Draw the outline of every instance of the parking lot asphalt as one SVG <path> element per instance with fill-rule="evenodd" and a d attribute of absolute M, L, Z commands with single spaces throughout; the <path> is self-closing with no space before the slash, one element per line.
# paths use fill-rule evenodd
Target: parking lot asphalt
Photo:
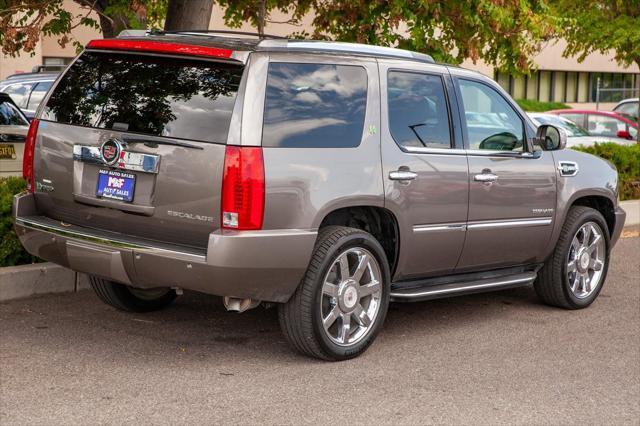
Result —
<path fill-rule="evenodd" d="M 34 298 L 0 304 L 0 424 L 198 424 L 202 423 L 283 424 L 321 423 L 368 424 L 413 424 L 436 423 L 465 424 L 584 424 L 640 424 L 640 237 L 623 238 L 615 248 L 607 282 L 598 300 L 587 310 L 569 311 L 543 306 L 529 288 L 418 303 L 392 305 L 384 329 L 372 347 L 361 358 L 341 363 L 323 363 L 293 353 L 279 331 L 276 309 L 258 309 L 241 314 L 227 313 L 217 298 L 189 293 L 167 310 L 150 314 L 125 314 L 100 303 L 91 291 Z"/>

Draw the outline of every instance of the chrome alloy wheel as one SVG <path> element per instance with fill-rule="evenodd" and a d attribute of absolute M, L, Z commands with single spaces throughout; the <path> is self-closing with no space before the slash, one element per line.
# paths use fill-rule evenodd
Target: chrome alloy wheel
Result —
<path fill-rule="evenodd" d="M 580 227 L 574 236 L 568 254 L 566 266 L 566 272 L 571 292 L 577 297 L 581 299 L 590 296 L 598 287 L 602 279 L 604 264 L 606 260 L 606 248 L 605 239 L 601 228 L 596 222 L 587 222 Z"/>
<path fill-rule="evenodd" d="M 382 274 L 377 260 L 370 252 L 362 248 L 350 248 L 338 256 L 324 278 L 320 303 L 323 327 L 327 335 L 332 342 L 341 346 L 347 346 L 355 344 L 364 338 L 372 328 L 379 311 L 382 294 Z"/>

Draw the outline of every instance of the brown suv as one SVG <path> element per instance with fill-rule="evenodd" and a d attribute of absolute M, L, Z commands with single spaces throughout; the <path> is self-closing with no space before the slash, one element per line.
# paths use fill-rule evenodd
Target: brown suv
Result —
<path fill-rule="evenodd" d="M 37 112 L 27 138 L 24 173 L 31 190 L 15 198 L 14 211 L 17 233 L 30 254 L 89 274 L 98 298 L 119 309 L 142 312 L 166 307 L 185 289 L 222 296 L 228 309 L 242 311 L 264 302 L 277 302 L 282 330 L 294 347 L 310 356 L 337 361 L 359 355 L 370 345 L 382 326 L 390 301 L 416 301 L 533 284 L 543 302 L 569 309 L 583 308 L 594 302 L 605 280 L 611 248 L 620 235 L 626 214 L 617 205 L 617 171 L 608 163 L 593 156 L 564 149 L 566 135 L 552 126 L 535 125 L 495 82 L 475 72 L 436 63 L 427 55 L 374 46 L 177 32 L 93 41 L 58 79 Z"/>

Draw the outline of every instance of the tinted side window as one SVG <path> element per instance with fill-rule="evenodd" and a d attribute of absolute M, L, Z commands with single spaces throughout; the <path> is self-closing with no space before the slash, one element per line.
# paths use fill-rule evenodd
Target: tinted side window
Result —
<path fill-rule="evenodd" d="M 408 72 L 392 71 L 388 75 L 387 83 L 388 87 L 388 96 L 389 126 L 391 134 L 396 142 L 402 146 L 411 147 L 451 148 L 451 138 L 448 108 L 442 78 L 438 76 Z"/>
<path fill-rule="evenodd" d="M 243 69 L 238 65 L 185 58 L 181 59 L 156 56 L 94 52 L 85 52 L 67 71 L 49 98 L 43 113 L 43 119 L 80 126 L 111 129 L 161 136 L 220 143 L 226 142 L 234 104 Z"/>
<path fill-rule="evenodd" d="M 524 124 L 515 111 L 498 92 L 486 85 L 477 82 L 460 79 L 459 83 L 464 108 L 466 125 L 469 142 L 469 149 L 522 151 L 524 144 Z"/>
<path fill-rule="evenodd" d="M 35 87 L 32 92 L 26 109 L 31 110 L 35 110 L 39 105 L 42 101 L 47 92 L 51 86 L 53 82 L 49 81 L 45 82 L 39 82 Z"/>
<path fill-rule="evenodd" d="M 263 147 L 357 147 L 362 139 L 366 108 L 367 92 L 367 74 L 363 67 L 357 66 L 285 63 L 270 63 L 268 72 L 263 129 Z"/>
<path fill-rule="evenodd" d="M 4 102 L 0 101 L 0 125 L 23 125 L 27 126 L 30 124 L 23 117 L 14 105 L 7 101 Z"/>

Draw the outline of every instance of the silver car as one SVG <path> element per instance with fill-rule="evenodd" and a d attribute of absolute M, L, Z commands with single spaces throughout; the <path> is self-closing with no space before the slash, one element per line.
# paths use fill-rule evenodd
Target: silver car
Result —
<path fill-rule="evenodd" d="M 27 142 L 25 175 L 31 192 L 15 197 L 14 212 L 17 234 L 29 253 L 90 275 L 97 297 L 120 310 L 140 312 L 168 307 L 184 289 L 222 296 L 227 309 L 241 311 L 261 305 L 277 306 L 281 327 L 290 344 L 304 354 L 326 360 L 352 359 L 366 350 L 382 328 L 390 301 L 409 302 L 532 285 L 545 303 L 567 309 L 585 308 L 595 300 L 605 283 L 611 250 L 620 235 L 626 215 L 617 202 L 618 174 L 609 163 L 590 155 L 565 149 L 567 134 L 551 125 L 536 126 L 497 83 L 475 72 L 434 62 L 428 55 L 395 49 L 351 44 L 179 32 L 160 33 L 91 42 L 51 89 L 32 122 Z"/>

